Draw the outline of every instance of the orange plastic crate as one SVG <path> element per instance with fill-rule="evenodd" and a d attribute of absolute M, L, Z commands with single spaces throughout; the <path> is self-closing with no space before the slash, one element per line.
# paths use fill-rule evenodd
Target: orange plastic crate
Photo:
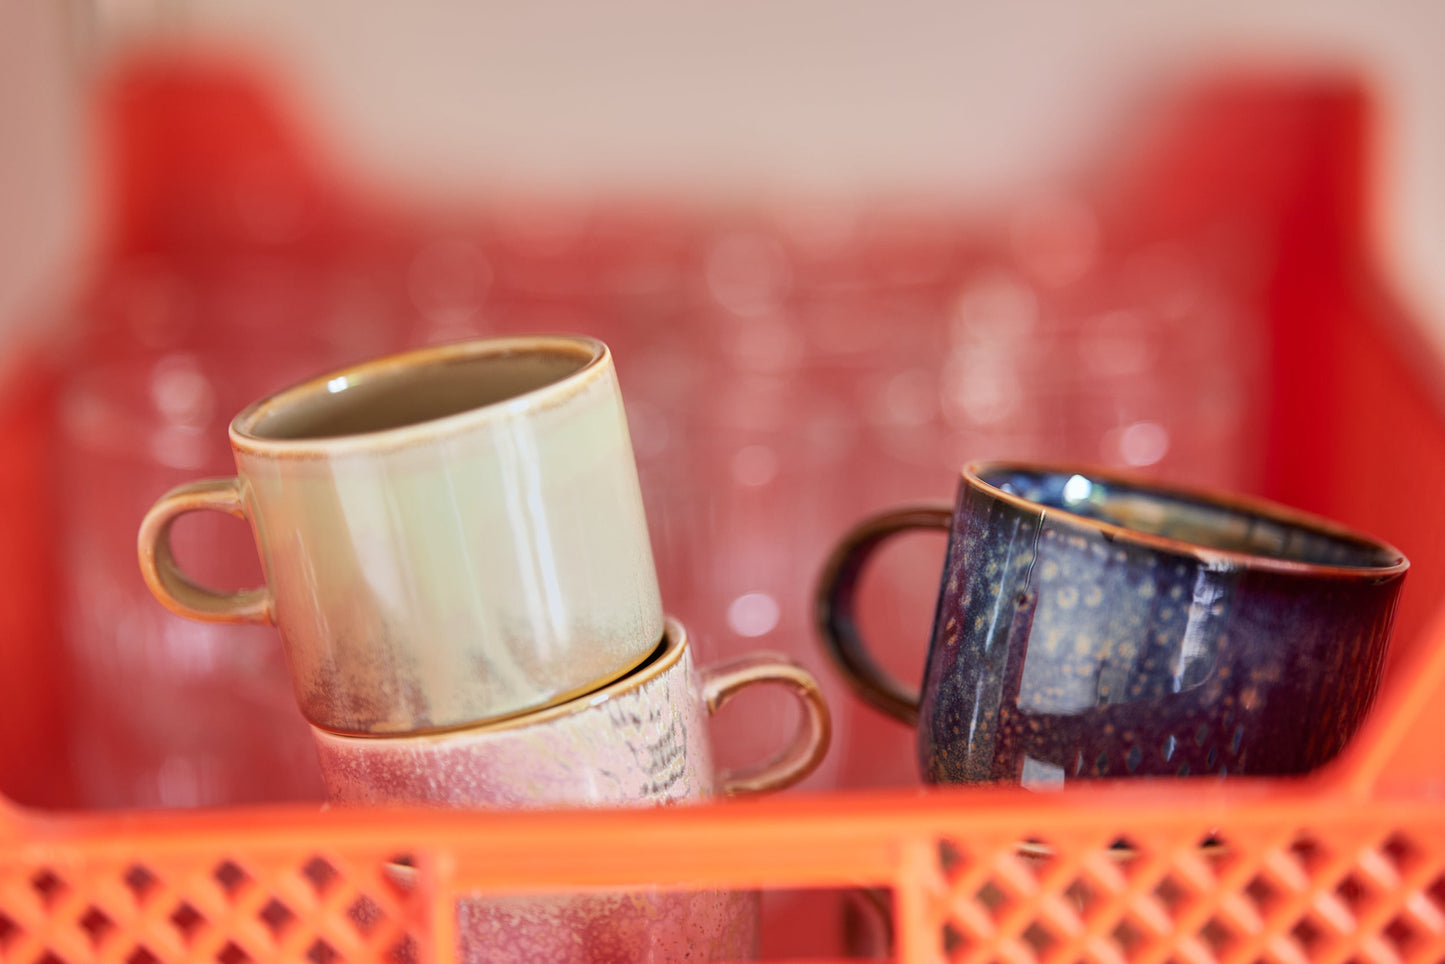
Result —
<path fill-rule="evenodd" d="M 653 886 L 763 888 L 889 887 L 893 898 L 896 959 L 913 964 L 936 961 L 1244 962 L 1445 961 L 1445 674 L 1445 406 L 1445 367 L 1385 291 L 1373 269 L 1365 213 L 1367 98 L 1350 83 L 1232 85 L 1196 100 L 1135 186 L 1145 218 L 1176 229 L 1225 204 L 1258 215 L 1278 249 L 1264 312 L 1272 340 L 1269 406 L 1258 414 L 1267 453 L 1264 494 L 1359 526 L 1399 545 L 1412 558 L 1390 671 L 1373 717 L 1340 761 L 1306 780 L 1102 784 L 1055 793 L 963 788 L 799 796 L 646 812 L 510 813 L 321 812 L 305 807 L 116 814 L 58 813 L 0 802 L 0 960 L 30 964 L 171 961 L 452 961 L 455 897 L 466 892 L 512 893 Z M 61 705 L 39 697 L 56 671 L 42 642 L 55 628 L 28 600 L 49 592 L 43 554 L 48 487 L 30 459 L 43 450 L 47 384 L 41 375 L 13 383 L 0 432 L 8 539 L 0 544 L 0 568 L 12 593 L 0 606 L 0 690 L 8 720 L 0 735 L 0 778 L 34 799 L 64 797 L 43 750 L 62 718 Z M 418 867 L 415 887 L 400 887 L 383 868 L 403 853 Z"/>

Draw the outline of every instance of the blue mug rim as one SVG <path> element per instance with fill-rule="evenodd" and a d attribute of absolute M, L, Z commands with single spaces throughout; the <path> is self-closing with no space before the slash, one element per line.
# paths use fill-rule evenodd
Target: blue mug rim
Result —
<path fill-rule="evenodd" d="M 962 466 L 962 483 L 993 498 L 1042 517 L 1058 518 L 1075 527 L 1101 532 L 1109 539 L 1195 559 L 1210 565 L 1278 572 L 1291 575 L 1382 582 L 1403 575 L 1411 565 L 1406 555 L 1391 544 L 1333 520 L 1259 497 L 1187 486 L 1118 469 L 1087 464 L 1004 460 L 975 460 Z M 987 478 L 1005 472 L 1024 473 L 1042 476 L 1082 476 L 1085 480 L 1125 487 L 1144 494 L 1217 508 L 1236 514 L 1257 517 L 1361 547 L 1383 561 L 1377 565 L 1347 565 L 1301 561 L 1242 550 L 1213 547 L 1131 528 L 1029 499 L 993 484 Z"/>

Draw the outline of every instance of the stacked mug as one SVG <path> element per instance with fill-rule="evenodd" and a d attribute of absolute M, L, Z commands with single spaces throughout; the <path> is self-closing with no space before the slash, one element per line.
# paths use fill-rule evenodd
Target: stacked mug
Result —
<path fill-rule="evenodd" d="M 311 725 L 332 804 L 532 808 L 660 805 L 779 789 L 806 777 L 821 761 L 829 740 L 829 713 L 814 679 L 793 662 L 763 653 L 697 670 L 685 627 L 663 613 L 632 449 L 612 358 L 605 344 L 585 337 L 540 336 L 472 341 L 420 349 L 332 372 L 259 400 L 233 419 L 229 432 L 239 474 L 184 485 L 164 495 L 141 522 L 140 566 L 151 591 L 173 612 L 201 620 L 274 625 L 281 633 L 299 706 Z M 467 899 L 457 911 L 465 960 L 743 959 L 757 954 L 757 895 L 714 891 Z M 708 717 L 737 692 L 756 684 L 779 684 L 793 693 L 803 709 L 798 730 L 774 758 L 733 773 L 713 766 Z M 188 578 L 172 552 L 170 530 L 179 516 L 207 508 L 249 522 L 265 569 L 265 586 L 237 592 L 214 591 Z"/>

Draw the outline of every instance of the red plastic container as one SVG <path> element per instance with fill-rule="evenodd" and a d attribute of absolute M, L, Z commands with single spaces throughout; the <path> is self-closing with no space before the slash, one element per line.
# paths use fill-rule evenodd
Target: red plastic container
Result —
<path fill-rule="evenodd" d="M 1445 961 L 1445 658 L 1445 364 L 1392 296 L 1374 264 L 1368 222 L 1369 99 L 1353 82 L 1234 83 L 1193 99 L 1124 179 L 1140 237 L 1232 222 L 1269 247 L 1262 320 L 1269 343 L 1269 376 L 1255 422 L 1265 457 L 1261 493 L 1364 529 L 1400 546 L 1412 560 L 1387 679 L 1372 717 L 1341 759 L 1309 779 L 1114 784 L 1050 793 L 965 788 L 814 794 L 648 812 L 467 813 L 323 813 L 304 805 L 194 811 L 87 813 L 0 806 L 0 960 L 21 962 L 288 961 L 453 960 L 453 900 L 464 892 L 512 893 L 648 887 L 889 888 L 898 961 L 1284 962 Z M 38 373 L 12 382 L 0 417 L 3 500 L 0 678 L 0 783 L 31 804 L 65 800 L 63 672 L 53 661 L 48 521 L 53 504 L 41 470 L 49 440 L 47 379 Z M 408 885 L 385 867 L 404 855 L 418 870 Z"/>

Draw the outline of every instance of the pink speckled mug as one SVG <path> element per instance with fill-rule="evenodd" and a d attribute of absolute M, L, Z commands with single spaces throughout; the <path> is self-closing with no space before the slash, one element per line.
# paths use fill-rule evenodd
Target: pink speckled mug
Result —
<path fill-rule="evenodd" d="M 443 733 L 404 737 L 357 738 L 312 728 L 330 801 L 341 806 L 416 805 L 449 808 L 632 807 L 677 804 L 780 789 L 805 778 L 822 760 L 830 739 L 830 716 L 817 682 L 804 669 L 786 658 L 759 654 L 695 671 L 685 628 L 668 619 L 663 643 L 645 664 L 617 682 L 565 704 L 499 722 Z M 755 892 L 691 891 L 471 898 L 458 905 L 460 956 L 467 964 L 532 961 L 593 963 L 653 960 L 742 960 L 757 956 L 758 906 Z M 784 685 L 796 696 L 803 711 L 802 723 L 790 743 L 773 759 L 738 771 L 718 770 L 713 762 L 708 726 L 710 715 L 745 687 L 767 683 Z"/>

